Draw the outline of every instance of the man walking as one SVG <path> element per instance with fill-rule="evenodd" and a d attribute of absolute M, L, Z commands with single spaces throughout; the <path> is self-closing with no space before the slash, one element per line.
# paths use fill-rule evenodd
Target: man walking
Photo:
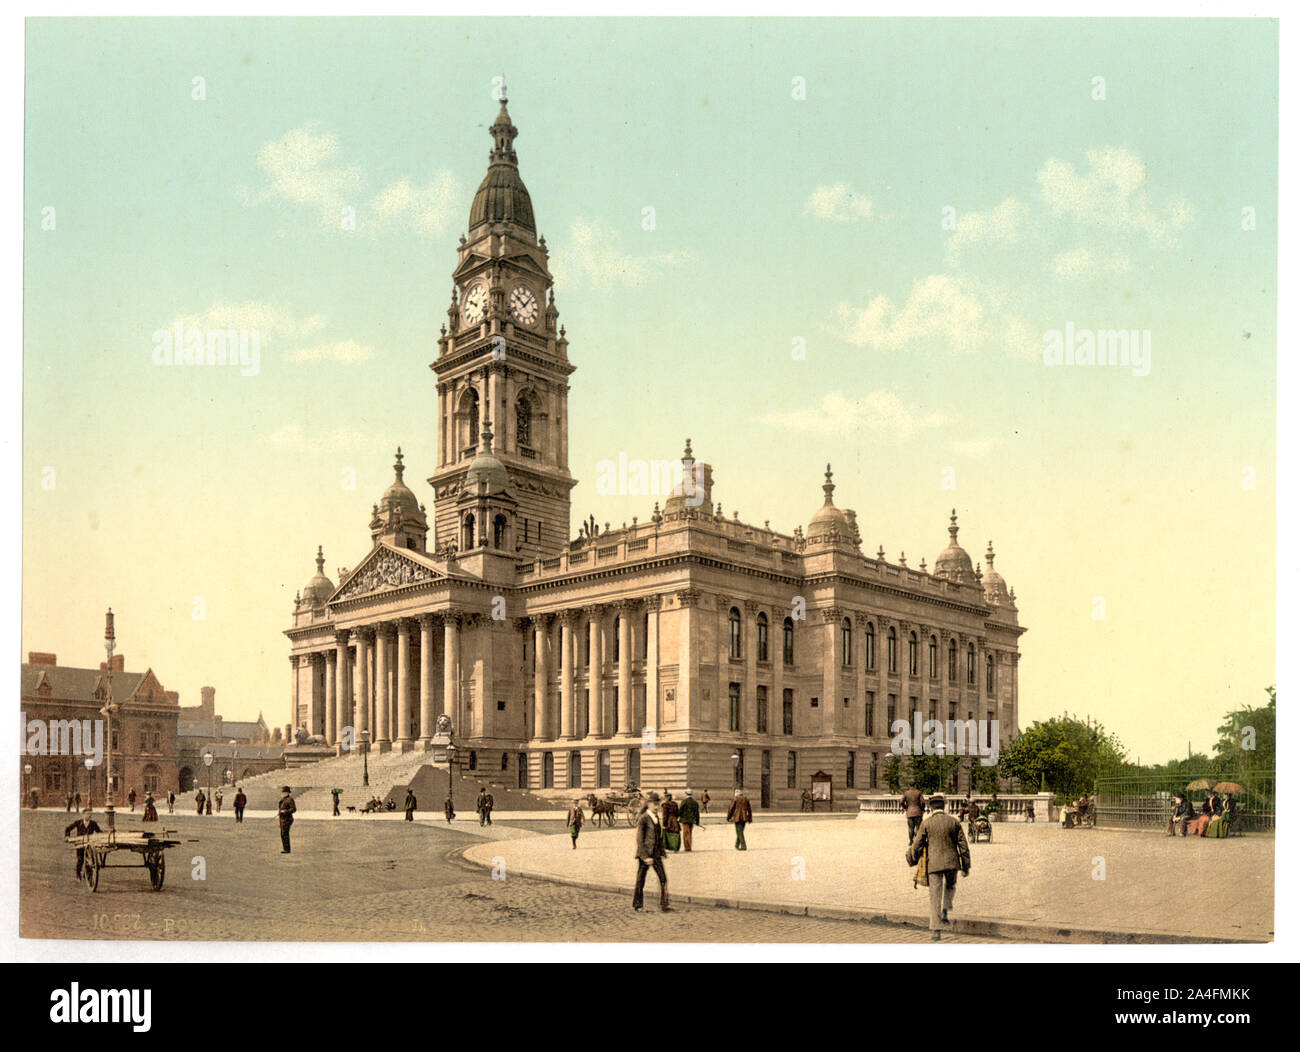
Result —
<path fill-rule="evenodd" d="M 921 824 L 924 817 L 925 797 L 910 783 L 901 798 L 907 821 L 907 833 L 909 846 L 911 845 Z"/>
<path fill-rule="evenodd" d="M 693 798 L 692 790 L 686 789 L 685 797 L 680 806 L 678 816 L 682 830 L 682 844 L 685 852 L 692 852 L 692 834 L 694 826 L 699 824 L 700 816 L 700 803 Z"/>
<path fill-rule="evenodd" d="M 665 791 L 665 799 L 662 805 L 662 825 L 668 849 L 675 852 L 680 850 L 681 839 L 680 834 L 679 805 L 674 801 L 670 792 Z"/>
<path fill-rule="evenodd" d="M 73 799 L 74 803 L 74 807 L 77 813 L 81 814 L 81 795 L 78 790 L 74 795 Z"/>
<path fill-rule="evenodd" d="M 742 851 L 747 850 L 744 833 L 745 824 L 752 822 L 752 813 L 750 804 L 742 789 L 737 788 L 735 792 L 733 801 L 727 814 L 727 820 L 735 825 L 736 834 L 735 849 Z"/>
<path fill-rule="evenodd" d="M 67 793 L 66 796 L 66 804 L 65 813 L 71 813 L 72 808 L 73 804 L 73 797 L 71 793 Z"/>
<path fill-rule="evenodd" d="M 242 824 L 244 812 L 246 805 L 247 799 L 241 787 L 237 787 L 237 792 L 233 802 L 236 823 Z"/>
<path fill-rule="evenodd" d="M 405 821 L 412 823 L 417 801 L 412 789 L 408 787 L 404 804 Z"/>
<path fill-rule="evenodd" d="M 584 821 L 584 814 L 580 800 L 575 798 L 566 818 L 566 822 L 572 841 L 572 849 L 576 851 L 576 845 L 579 834 Z"/>
<path fill-rule="evenodd" d="M 201 816 L 203 813 L 206 800 L 205 795 L 200 787 L 195 797 L 197 814 Z"/>
<path fill-rule="evenodd" d="M 290 853 L 290 828 L 294 820 L 293 816 L 296 811 L 296 804 L 292 796 L 290 787 L 286 785 L 282 789 L 282 796 L 278 805 L 278 815 L 282 847 L 282 853 L 286 854 Z"/>
<path fill-rule="evenodd" d="M 710 800 L 710 796 L 706 787 L 703 791 L 699 801 L 702 814 L 703 813 L 708 813 L 708 807 Z"/>
<path fill-rule="evenodd" d="M 633 902 L 634 911 L 643 910 L 644 887 L 648 870 L 653 867 L 659 882 L 660 890 L 660 912 L 672 912 L 668 899 L 666 874 L 663 863 L 664 850 L 658 811 L 660 799 L 657 793 L 650 792 L 642 804 L 636 828 L 636 853 L 638 869 Z"/>
<path fill-rule="evenodd" d="M 455 816 L 454 807 L 452 797 L 449 793 L 444 802 L 444 812 L 447 823 L 450 824 Z"/>
<path fill-rule="evenodd" d="M 333 788 L 331 791 L 333 806 L 332 816 L 340 816 L 340 803 L 341 791 L 337 788 Z"/>
<path fill-rule="evenodd" d="M 169 789 L 167 796 L 168 804 L 168 811 L 169 815 L 174 814 L 174 809 L 176 797 L 175 792 Z"/>
<path fill-rule="evenodd" d="M 223 802 L 223 792 L 221 788 L 218 788 L 214 794 L 216 806 L 216 811 L 219 815 L 221 811 Z"/>
<path fill-rule="evenodd" d="M 480 826 L 491 825 L 492 796 L 486 791 L 486 787 L 481 786 L 479 795 L 476 800 L 476 809 L 480 819 Z"/>
<path fill-rule="evenodd" d="M 964 876 L 969 876 L 971 861 L 968 843 L 960 821 L 944 812 L 945 801 L 941 794 L 935 794 L 929 799 L 930 814 L 922 823 L 906 855 L 907 864 L 916 866 L 923 850 L 926 854 L 927 872 L 930 895 L 930 927 L 932 941 L 940 941 L 942 925 L 950 924 L 948 914 L 953 904 L 958 871 Z"/>
<path fill-rule="evenodd" d="M 133 787 L 130 787 L 128 794 L 128 801 L 131 811 L 134 812 L 137 799 L 137 794 Z"/>

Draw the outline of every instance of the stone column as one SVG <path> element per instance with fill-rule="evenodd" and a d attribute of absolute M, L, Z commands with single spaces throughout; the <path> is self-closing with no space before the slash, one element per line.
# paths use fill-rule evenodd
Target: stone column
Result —
<path fill-rule="evenodd" d="M 353 634 L 356 652 L 355 669 L 355 679 L 356 689 L 354 701 L 355 711 L 353 721 L 355 736 L 355 745 L 360 746 L 363 735 L 369 731 L 370 683 L 369 685 L 369 657 L 371 628 L 358 628 Z"/>
<path fill-rule="evenodd" d="M 547 697 L 547 636 L 545 616 L 537 616 L 532 619 L 534 635 L 534 719 L 533 738 L 538 741 L 550 738 Z"/>
<path fill-rule="evenodd" d="M 375 682 L 376 730 L 375 744 L 379 753 L 385 753 L 391 750 L 390 704 L 389 689 L 389 654 L 393 631 L 392 624 L 382 623 L 376 628 L 375 656 Z"/>
<path fill-rule="evenodd" d="M 782 607 L 777 607 L 772 611 L 769 626 L 769 655 L 772 661 L 772 689 L 769 699 L 767 734 L 774 737 L 783 735 L 784 703 L 785 645 L 785 631 L 784 622 L 787 615 Z M 774 769 L 772 776 L 774 785 L 778 785 L 778 774 Z M 778 754 L 774 752 L 774 765 Z"/>
<path fill-rule="evenodd" d="M 921 710 L 923 714 L 923 727 L 925 721 L 930 719 L 930 707 L 933 697 L 929 675 L 929 639 L 931 627 L 925 624 L 921 624 L 915 627 L 918 634 L 918 662 L 917 671 L 920 682 L 919 693 Z M 935 718 L 941 720 L 946 719 L 946 714 L 940 714 L 937 700 L 935 700 Z"/>
<path fill-rule="evenodd" d="M 576 613 L 571 611 L 565 611 L 561 616 L 561 642 L 560 651 L 561 673 L 561 737 L 571 739 L 575 737 L 574 690 L 574 636 L 572 628 Z"/>
<path fill-rule="evenodd" d="M 679 604 L 679 674 L 677 692 L 677 717 L 679 725 L 686 727 L 698 727 L 700 723 L 700 707 L 702 703 L 699 693 L 698 648 L 695 644 L 694 635 L 700 593 L 694 589 L 684 589 L 676 593 Z"/>
<path fill-rule="evenodd" d="M 299 700 L 299 660 L 297 655 L 290 655 L 289 659 L 291 668 L 291 713 L 290 728 L 296 728 L 298 722 Z M 291 734 L 288 741 L 293 741 Z"/>
<path fill-rule="evenodd" d="M 849 728 L 852 736 L 860 738 L 869 736 L 870 732 L 865 724 L 866 684 L 866 671 L 867 655 L 865 641 L 865 629 L 868 618 L 862 613 L 855 611 L 852 616 L 855 652 L 855 704 L 858 709 L 852 714 L 857 726 Z"/>
<path fill-rule="evenodd" d="M 659 710 L 659 613 L 662 597 L 655 595 L 647 598 L 646 603 L 648 615 L 645 669 L 646 695 L 646 725 L 657 732 L 661 726 Z"/>
<path fill-rule="evenodd" d="M 748 734 L 757 731 L 757 617 L 760 607 L 756 601 L 746 600 L 743 605 L 744 617 L 742 643 L 745 665 L 745 679 L 742 685 L 740 729 L 742 733 Z"/>
<path fill-rule="evenodd" d="M 449 611 L 444 616 L 444 689 L 443 694 L 444 712 L 452 720 L 453 734 L 460 733 L 459 721 L 460 643 L 460 627 L 459 612 Z"/>
<path fill-rule="evenodd" d="M 600 667 L 601 687 L 598 705 L 600 714 L 599 725 L 599 732 L 602 737 L 609 737 L 613 735 L 614 720 L 612 696 L 612 684 L 606 682 L 605 660 L 611 661 L 614 649 L 613 635 L 614 631 L 612 618 L 602 615 L 599 627 L 601 663 Z"/>
<path fill-rule="evenodd" d="M 331 744 L 336 744 L 342 739 L 344 727 L 350 724 L 352 717 L 352 663 L 350 659 L 349 634 L 348 630 L 336 631 L 336 676 L 337 681 L 336 696 L 337 711 L 336 726 L 336 736 L 331 739 Z"/>
<path fill-rule="evenodd" d="M 410 621 L 404 617 L 397 622 L 397 709 L 396 748 L 401 752 L 413 751 L 414 746 L 411 729 L 410 640 Z"/>
<path fill-rule="evenodd" d="M 587 619 L 588 642 L 590 657 L 587 673 L 588 704 L 587 723 L 590 736 L 597 737 L 604 735 L 602 698 L 603 686 L 600 617 L 599 607 L 591 606 L 584 609 Z"/>
<path fill-rule="evenodd" d="M 837 607 L 822 609 L 824 628 L 824 655 L 823 676 L 820 726 L 818 733 L 832 736 L 837 730 L 837 714 L 842 705 L 841 699 L 837 697 L 842 656 L 840 650 L 840 637 L 842 613 Z"/>
<path fill-rule="evenodd" d="M 324 735 L 326 743 L 333 743 L 336 737 L 337 677 L 337 651 L 329 651 L 324 655 L 325 661 L 325 690 Z"/>
<path fill-rule="evenodd" d="M 420 617 L 420 742 L 422 748 L 427 749 L 435 730 L 436 716 L 434 710 L 434 665 L 433 620 L 432 615 L 426 614 Z"/>
<path fill-rule="evenodd" d="M 618 604 L 619 624 L 619 652 L 618 673 L 619 701 L 618 705 L 619 731 L 621 736 L 636 736 L 640 730 L 634 727 L 631 673 L 632 659 L 632 644 L 631 621 L 636 605 L 626 600 Z"/>

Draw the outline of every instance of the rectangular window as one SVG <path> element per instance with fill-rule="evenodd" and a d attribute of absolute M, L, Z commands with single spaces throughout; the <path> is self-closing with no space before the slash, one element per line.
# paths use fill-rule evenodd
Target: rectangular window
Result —
<path fill-rule="evenodd" d="M 606 749 L 599 752 L 598 757 L 598 788 L 610 788 L 611 782 L 611 762 L 610 751 Z"/>
<path fill-rule="evenodd" d="M 819 708 L 819 699 L 816 697 L 811 697 L 810 702 L 810 708 Z"/>
<path fill-rule="evenodd" d="M 956 720 L 956 702 L 950 702 L 948 708 L 948 720 L 955 722 Z"/>
<path fill-rule="evenodd" d="M 849 750 L 847 760 L 845 782 L 846 788 L 851 789 L 855 788 L 856 774 L 856 753 Z"/>
<path fill-rule="evenodd" d="M 873 736 L 874 732 L 874 692 L 868 691 L 866 695 L 864 719 L 864 733 L 868 736 Z"/>
<path fill-rule="evenodd" d="M 990 695 L 994 693 L 995 679 L 995 667 L 992 655 L 989 655 L 986 660 L 986 692 Z"/>
<path fill-rule="evenodd" d="M 506 707 L 506 701 L 498 699 L 497 704 L 497 711 L 505 711 Z"/>
<path fill-rule="evenodd" d="M 528 785 L 527 779 L 528 775 L 528 759 L 527 754 L 521 752 L 517 754 L 518 782 L 518 788 L 525 789 Z"/>
<path fill-rule="evenodd" d="M 788 735 L 793 735 L 794 705 L 793 690 L 786 687 L 783 691 L 783 711 L 782 716 L 783 734 Z"/>
<path fill-rule="evenodd" d="M 635 785 L 639 785 L 641 776 L 640 767 L 640 752 L 639 748 L 628 749 L 627 756 L 628 780 Z"/>
<path fill-rule="evenodd" d="M 729 685 L 729 731 L 740 732 L 740 684 L 732 681 Z"/>
<path fill-rule="evenodd" d="M 757 710 L 756 729 L 757 733 L 767 733 L 767 717 L 768 689 L 766 685 L 761 685 L 756 688 L 756 703 Z"/>
<path fill-rule="evenodd" d="M 877 753 L 872 753 L 870 769 L 870 788 L 874 789 L 878 788 L 879 758 Z"/>
<path fill-rule="evenodd" d="M 590 698 L 591 694 L 590 689 L 584 689 L 583 696 L 583 720 L 584 734 L 590 735 Z"/>
<path fill-rule="evenodd" d="M 613 720 L 614 726 L 613 730 L 616 735 L 619 731 L 619 688 L 616 684 L 612 689 L 613 696 L 612 701 Z"/>
<path fill-rule="evenodd" d="M 788 752 L 787 761 L 787 788 L 792 789 L 797 788 L 797 756 L 795 751 L 792 750 Z"/>
<path fill-rule="evenodd" d="M 544 753 L 543 770 L 543 788 L 550 789 L 554 787 L 554 755 L 550 752 Z"/>
<path fill-rule="evenodd" d="M 892 737 L 894 724 L 897 718 L 897 696 L 893 694 L 889 694 L 887 704 L 887 733 Z"/>

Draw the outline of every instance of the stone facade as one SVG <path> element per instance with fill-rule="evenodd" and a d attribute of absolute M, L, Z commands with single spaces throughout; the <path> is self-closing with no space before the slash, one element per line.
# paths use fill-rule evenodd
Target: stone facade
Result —
<path fill-rule="evenodd" d="M 513 149 L 515 130 L 503 103 L 493 133 L 492 164 L 472 206 L 469 236 L 461 239 L 452 302 L 431 368 L 436 375 L 439 464 L 433 476 L 435 543 L 429 544 L 426 509 L 405 484 L 400 449 L 393 483 L 372 510 L 370 552 L 334 586 L 317 552 L 317 572 L 296 600 L 291 629 L 291 724 L 342 748 L 365 740 L 376 751 L 429 749 L 439 716 L 451 718 L 460 763 L 484 778 L 563 796 L 635 782 L 650 787 L 709 789 L 721 804 L 738 776 L 757 807 L 794 807 L 816 771 L 830 774 L 837 801 L 856 809 L 856 790 L 877 787 L 890 742 L 889 718 L 999 719 L 1004 740 L 1017 729 L 1018 612 L 989 548 L 983 573 L 957 544 L 956 514 L 933 572 L 863 553 L 856 514 L 836 507 L 830 466 L 825 470 L 822 502 L 806 528 L 787 534 L 726 517 L 713 501 L 713 468 L 696 460 L 687 439 L 678 486 L 663 508 L 614 530 L 589 521 L 575 540 L 570 533 L 567 415 L 568 340 L 558 321 L 544 238 L 538 238 Z"/>

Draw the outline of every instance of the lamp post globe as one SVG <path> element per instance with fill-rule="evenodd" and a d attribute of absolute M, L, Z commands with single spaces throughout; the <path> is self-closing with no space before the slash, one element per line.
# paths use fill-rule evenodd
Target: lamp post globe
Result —
<path fill-rule="evenodd" d="M 24 790 L 25 804 L 30 807 L 30 793 L 28 785 L 29 779 L 33 769 L 31 763 L 26 763 L 23 768 L 24 774 Z"/>
<path fill-rule="evenodd" d="M 740 788 L 740 784 L 739 769 L 741 757 L 738 752 L 731 755 L 731 760 L 733 767 L 733 789 Z"/>
<path fill-rule="evenodd" d="M 205 814 L 212 815 L 212 806 L 211 802 L 212 790 L 212 768 L 215 758 L 212 752 L 208 751 L 203 754 L 203 761 L 207 770 L 208 775 L 207 780 L 207 788 Z"/>

